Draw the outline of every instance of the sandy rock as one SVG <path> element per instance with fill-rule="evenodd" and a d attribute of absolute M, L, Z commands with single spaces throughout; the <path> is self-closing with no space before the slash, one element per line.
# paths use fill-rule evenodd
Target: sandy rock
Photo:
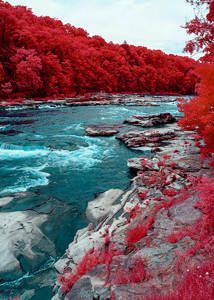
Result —
<path fill-rule="evenodd" d="M 150 170 L 151 171 L 155 171 L 159 170 L 159 166 L 158 168 L 157 164 L 159 160 L 155 158 L 151 159 L 152 160 L 147 160 L 143 157 L 138 157 L 134 158 L 128 159 L 127 165 L 131 170 L 136 171 L 146 171 Z M 143 160 L 143 164 L 142 162 Z"/>
<path fill-rule="evenodd" d="M 62 258 L 58 260 L 54 265 L 55 269 L 60 273 L 64 273 L 63 272 L 67 265 L 68 267 L 70 264 L 70 262 L 68 258 Z"/>

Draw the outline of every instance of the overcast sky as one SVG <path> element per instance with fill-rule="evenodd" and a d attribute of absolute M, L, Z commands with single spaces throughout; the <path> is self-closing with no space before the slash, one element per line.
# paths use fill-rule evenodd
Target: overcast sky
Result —
<path fill-rule="evenodd" d="M 8 0 L 8 2 L 14 5 L 24 5 L 32 8 L 33 12 L 38 15 L 48 15 L 60 19 L 66 23 L 70 23 L 75 26 L 85 28 L 91 36 L 96 34 L 100 35 L 108 41 L 112 41 L 116 43 L 122 43 L 125 39 L 129 44 L 142 45 L 154 49 L 160 49 L 168 53 L 182 54 L 183 48 L 188 37 L 185 31 L 180 26 L 193 17 L 193 11 L 190 5 L 186 4 L 185 0 Z"/>

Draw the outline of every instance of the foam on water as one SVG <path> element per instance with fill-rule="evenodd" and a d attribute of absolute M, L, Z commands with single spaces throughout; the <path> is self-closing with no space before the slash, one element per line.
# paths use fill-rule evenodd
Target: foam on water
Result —
<path fill-rule="evenodd" d="M 46 161 L 50 166 L 55 165 L 53 166 L 62 165 L 67 165 L 72 163 L 72 165 L 84 168 L 88 168 L 101 161 L 102 157 L 110 152 L 110 149 L 103 149 L 102 145 L 96 145 L 96 141 L 95 141 L 86 147 L 81 146 L 79 149 L 73 151 L 53 149 L 45 147 L 39 146 L 19 146 L 11 144 L 0 144 L 0 160 L 15 160 L 31 158 L 41 158 L 45 157 Z"/>
<path fill-rule="evenodd" d="M 10 144 L 4 143 L 0 145 L 0 160 L 11 160 L 23 158 L 39 156 L 46 156 L 50 152 L 46 147 L 34 146 L 21 146 Z"/>
<path fill-rule="evenodd" d="M 17 171 L 22 174 L 15 179 L 13 185 L 5 188 L 0 191 L 0 195 L 20 192 L 24 192 L 28 190 L 30 188 L 38 186 L 48 185 L 49 182 L 48 177 L 51 175 L 48 173 L 43 171 L 43 170 L 46 166 L 46 164 L 42 165 L 44 166 L 37 167 L 33 167 L 13 168 L 8 168 L 7 171 L 12 172 L 14 173 L 12 174 L 16 174 L 16 170 Z"/>
<path fill-rule="evenodd" d="M 8 125 L 1 125 L 0 128 L 0 130 L 4 130 L 2 131 L 9 129 L 7 128 L 11 126 Z"/>
<path fill-rule="evenodd" d="M 72 130 L 77 130 L 75 131 L 84 129 L 84 127 L 82 123 L 77 123 L 79 124 L 73 124 L 69 126 L 68 126 L 62 130 L 65 130 L 63 131 Z"/>
<path fill-rule="evenodd" d="M 47 109 L 50 110 L 56 109 L 59 105 L 53 103 L 51 104 L 39 104 L 36 108 L 40 110 L 44 109 L 47 110 Z M 60 103 L 60 108 L 67 107 L 65 105 L 61 104 Z"/>
<path fill-rule="evenodd" d="M 51 149 L 46 147 L 36 146 L 20 146 L 12 144 L 0 144 L 0 161 L 12 161 L 16 164 L 16 168 L 6 167 L 8 176 L 14 176 L 14 180 L 12 185 L 5 187 L 0 191 L 0 195 L 26 191 L 30 188 L 49 184 L 49 174 L 43 169 L 56 167 L 60 170 L 65 167 L 80 170 L 89 169 L 102 162 L 102 159 L 110 155 L 111 149 L 105 148 L 105 143 L 97 144 L 97 140 L 92 142 L 86 147 L 82 146 L 73 151 L 65 150 Z M 80 138 L 88 140 L 90 137 L 82 137 Z M 29 168 L 29 161 L 33 165 Z"/>

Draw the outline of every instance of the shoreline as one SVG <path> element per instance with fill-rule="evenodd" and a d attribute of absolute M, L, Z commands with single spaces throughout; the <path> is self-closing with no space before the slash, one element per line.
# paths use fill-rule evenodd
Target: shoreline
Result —
<path fill-rule="evenodd" d="M 195 95 L 160 95 L 156 94 L 152 95 L 142 94 L 116 94 L 98 93 L 91 96 L 83 96 L 70 98 L 42 100 L 38 99 L 24 99 L 20 101 L 14 100 L 9 101 L 5 100 L 0 100 L 0 108 L 20 106 L 35 107 L 39 105 L 54 105 L 59 106 L 57 105 L 74 106 L 82 106 L 105 105 L 129 105 L 150 106 L 155 105 L 153 106 L 158 106 L 158 102 L 176 102 L 178 98 L 186 98 L 188 99 L 193 97 Z M 133 101 L 133 95 L 137 99 Z M 126 99 L 129 97 L 130 95 L 130 99 Z M 166 100 L 163 99 L 166 98 Z"/>
<path fill-rule="evenodd" d="M 156 138 L 153 143 L 149 142 L 145 147 L 151 149 L 150 159 L 146 156 L 130 159 L 127 164 L 128 168 L 136 173 L 128 189 L 124 191 L 118 190 L 110 190 L 103 193 L 89 203 L 86 211 L 86 215 L 91 223 L 85 228 L 79 230 L 64 255 L 54 266 L 61 277 L 61 286 L 67 286 L 67 290 L 60 288 L 59 282 L 56 282 L 54 300 L 65 299 L 109 299 L 114 296 L 117 300 L 133 297 L 133 284 L 139 295 L 143 296 L 153 289 L 160 294 L 164 286 L 165 293 L 171 284 L 178 284 L 176 276 L 172 275 L 176 266 L 176 251 L 183 251 L 193 246 L 194 242 L 191 237 L 187 237 L 177 243 L 161 242 L 157 235 L 164 239 L 171 235 L 176 228 L 184 229 L 191 225 L 196 224 L 201 217 L 201 211 L 195 208 L 196 198 L 171 205 L 168 204 L 169 198 L 178 194 L 180 190 L 190 185 L 188 176 L 209 175 L 210 170 L 207 162 L 199 162 L 199 149 L 195 145 L 194 138 L 189 136 L 195 132 L 182 131 L 176 124 L 168 124 L 163 127 L 168 132 L 174 132 L 176 136 L 160 140 L 159 146 Z M 130 272 L 126 268 L 136 256 L 141 258 L 145 264 L 146 272 L 156 274 L 153 279 L 148 279 L 134 283 L 129 279 L 120 278 L 114 282 L 116 276 L 115 269 L 125 268 L 122 273 Z M 110 265 L 106 266 L 104 262 L 95 260 L 94 264 L 88 266 L 81 275 L 76 275 L 85 260 L 94 260 L 94 255 L 102 256 L 103 249 L 112 247 L 117 249 L 118 253 L 111 254 Z M 155 174 L 159 176 L 163 173 L 168 182 L 164 187 L 158 182 L 149 182 L 149 178 Z M 190 266 L 194 258 L 190 257 L 189 262 L 181 267 L 183 271 Z M 173 270 L 168 285 L 166 281 L 168 268 Z M 159 288 L 155 287 L 155 282 L 161 273 L 163 278 L 159 284 Z M 147 227 L 145 234 L 137 238 L 139 231 L 144 231 Z M 148 224 L 149 217 L 153 218 L 152 223 Z M 147 183 L 142 181 L 142 173 L 144 176 Z M 159 205 L 158 211 L 154 214 L 154 210 Z M 160 130 L 152 128 L 150 132 Z M 160 270 L 155 272 L 157 265 Z M 70 273 L 70 284 L 68 278 Z M 133 149 L 141 148 L 143 150 L 142 146 Z M 75 275 L 71 275 L 73 270 Z M 119 276 L 124 277 L 124 273 Z M 134 236 L 130 237 L 132 232 Z M 171 217 L 167 217 L 169 213 Z"/>

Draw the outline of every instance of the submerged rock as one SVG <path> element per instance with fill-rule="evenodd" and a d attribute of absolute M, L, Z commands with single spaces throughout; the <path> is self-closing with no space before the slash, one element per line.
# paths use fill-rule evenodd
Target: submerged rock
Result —
<path fill-rule="evenodd" d="M 14 280 L 38 267 L 47 260 L 49 256 L 55 256 L 55 249 L 54 245 L 42 232 L 39 228 L 47 219 L 46 214 L 39 214 L 32 211 L 8 212 L 0 213 L 0 242 L 1 246 L 0 251 L 0 281 L 7 281 Z"/>
<path fill-rule="evenodd" d="M 88 136 L 112 136 L 120 132 L 119 131 L 120 126 L 116 125 L 93 125 L 88 127 L 87 127 L 85 131 Z"/>
<path fill-rule="evenodd" d="M 132 125 L 136 125 L 144 127 L 155 127 L 153 126 L 168 124 L 176 122 L 176 118 L 170 113 L 162 113 L 162 114 L 143 116 L 133 116 L 123 122 Z"/>
<path fill-rule="evenodd" d="M 8 196 L 0 198 L 0 208 L 3 207 L 13 201 L 14 197 L 10 196 Z"/>

